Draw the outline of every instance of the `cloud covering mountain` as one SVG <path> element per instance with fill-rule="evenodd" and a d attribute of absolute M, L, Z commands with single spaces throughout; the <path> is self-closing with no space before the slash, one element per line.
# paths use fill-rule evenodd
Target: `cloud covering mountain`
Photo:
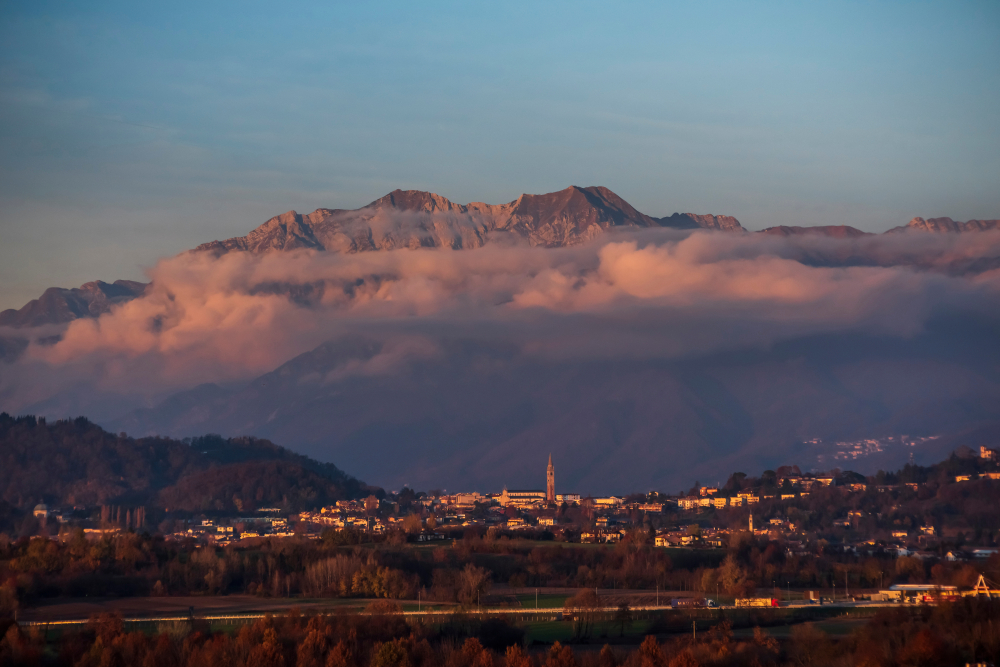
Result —
<path fill-rule="evenodd" d="M 722 465 L 746 465 L 794 455 L 803 439 L 900 432 L 930 435 L 1000 418 L 1000 364 L 996 350 L 1000 304 L 1000 234 L 749 234 L 666 227 L 610 196 L 578 189 L 533 210 L 533 222 L 511 240 L 494 242 L 480 208 L 459 207 L 433 195 L 384 206 L 353 228 L 337 212 L 269 222 L 248 237 L 213 244 L 158 262 L 142 295 L 97 316 L 73 320 L 55 339 L 34 340 L 17 360 L 2 367 L 0 400 L 5 410 L 63 416 L 81 413 L 131 433 L 261 435 L 337 464 L 376 484 L 520 486 L 526 458 L 551 447 L 567 462 L 565 479 L 595 492 L 679 482 Z M 524 196 L 503 213 L 510 228 L 524 202 Z"/>

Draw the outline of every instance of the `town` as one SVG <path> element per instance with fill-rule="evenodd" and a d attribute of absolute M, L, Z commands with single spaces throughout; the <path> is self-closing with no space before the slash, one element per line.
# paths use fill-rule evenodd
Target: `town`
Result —
<path fill-rule="evenodd" d="M 953 457 L 935 470 L 908 466 L 896 474 L 867 477 L 851 472 L 805 473 L 787 466 L 752 478 L 736 472 L 722 488 L 699 486 L 680 496 L 657 493 L 596 497 L 556 492 L 555 467 L 549 457 L 545 489 L 454 493 L 403 491 L 376 494 L 295 513 L 279 507 L 263 507 L 234 516 L 222 511 L 180 514 L 159 523 L 166 540 L 215 545 L 248 544 L 265 539 L 318 539 L 332 533 L 344 544 L 375 540 L 430 542 L 459 538 L 471 531 L 493 536 L 505 534 L 538 541 L 577 543 L 617 543 L 642 530 L 656 547 L 723 549 L 739 534 L 780 542 L 790 555 L 835 550 L 842 553 L 980 562 L 1000 552 L 1000 533 L 969 522 L 961 513 L 950 516 L 929 508 L 935 496 L 968 486 L 970 491 L 982 484 L 1000 487 L 1000 467 L 997 450 L 982 446 L 978 452 Z M 43 528 L 64 536 L 76 528 L 91 538 L 145 526 L 145 508 L 102 507 L 98 513 L 81 506 L 63 511 L 38 504 L 33 513 Z"/>

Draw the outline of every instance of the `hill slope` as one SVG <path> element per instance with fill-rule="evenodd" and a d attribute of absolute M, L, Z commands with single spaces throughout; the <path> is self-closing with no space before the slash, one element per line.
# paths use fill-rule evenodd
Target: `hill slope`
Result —
<path fill-rule="evenodd" d="M 314 506 L 366 494 L 367 487 L 329 463 L 321 463 L 262 440 L 251 438 L 224 439 L 213 435 L 181 441 L 164 438 L 134 438 L 110 433 L 83 418 L 50 422 L 32 417 L 12 417 L 5 413 L 0 414 L 0 499 L 25 510 L 40 501 L 56 505 L 124 504 L 162 506 L 193 511 L 212 509 L 234 509 L 237 497 L 245 510 L 264 505 L 281 505 L 291 509 Z"/>

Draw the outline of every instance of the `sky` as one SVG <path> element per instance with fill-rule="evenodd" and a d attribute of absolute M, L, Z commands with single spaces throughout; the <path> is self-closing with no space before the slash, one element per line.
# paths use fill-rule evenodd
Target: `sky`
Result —
<path fill-rule="evenodd" d="M 90 280 L 142 279 L 157 260 L 209 240 L 241 235 L 282 211 L 360 207 L 396 188 L 430 190 L 458 202 L 499 203 L 572 185 L 609 187 L 644 213 L 660 217 L 677 211 L 734 215 L 750 230 L 781 224 L 846 224 L 879 232 L 917 217 L 1000 218 L 1000 4 L 994 2 L 628 3 L 336 3 L 0 2 L 0 308 L 19 307 L 49 286 L 73 287 Z"/>

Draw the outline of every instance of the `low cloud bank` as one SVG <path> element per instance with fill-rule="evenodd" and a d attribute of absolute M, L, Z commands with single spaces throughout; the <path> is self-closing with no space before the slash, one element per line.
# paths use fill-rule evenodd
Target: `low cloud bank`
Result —
<path fill-rule="evenodd" d="M 587 245 L 560 249 L 488 246 L 473 250 L 422 249 L 344 254 L 309 251 L 223 254 L 185 253 L 162 261 L 148 274 L 153 283 L 146 294 L 96 319 L 72 321 L 56 345 L 32 344 L 18 362 L 0 367 L 0 400 L 6 410 L 86 411 L 97 397 L 120 396 L 122 411 L 200 383 L 251 379 L 328 340 L 350 336 L 376 339 L 382 347 L 378 355 L 347 362 L 323 380 L 329 384 L 356 374 L 391 374 L 412 359 L 448 355 L 449 341 L 469 337 L 513 346 L 520 354 L 565 360 L 603 358 L 665 358 L 771 344 L 806 334 L 855 331 L 905 337 L 918 333 L 931 316 L 949 311 L 1000 313 L 1000 233 L 952 235 L 910 234 L 842 239 L 807 236 L 789 238 L 697 232 L 681 238 L 674 232 L 645 231 L 632 234 L 608 234 Z"/>

